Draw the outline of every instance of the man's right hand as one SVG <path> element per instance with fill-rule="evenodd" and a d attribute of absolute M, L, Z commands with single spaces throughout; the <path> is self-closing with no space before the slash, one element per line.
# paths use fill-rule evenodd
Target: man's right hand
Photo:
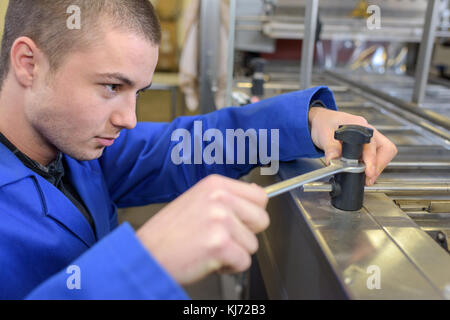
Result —
<path fill-rule="evenodd" d="M 216 175 L 212 175 L 204 179 L 168 205 L 143 225 L 137 232 L 137 236 L 152 255 L 179 284 L 184 285 L 195 282 L 215 271 L 241 272 L 249 268 L 251 261 L 251 255 L 258 250 L 258 242 L 255 235 L 269 227 L 269 216 L 265 210 L 268 200 L 264 189 L 254 184 L 250 184 Z"/>

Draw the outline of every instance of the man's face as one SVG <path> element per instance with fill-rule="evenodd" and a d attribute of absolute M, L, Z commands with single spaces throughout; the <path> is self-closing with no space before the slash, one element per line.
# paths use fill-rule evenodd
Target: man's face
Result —
<path fill-rule="evenodd" d="M 87 49 L 69 54 L 55 73 L 49 76 L 48 68 L 43 68 L 26 99 L 25 108 L 25 113 L 28 120 L 45 141 L 64 153 L 78 160 L 92 160 L 100 157 L 106 147 L 112 144 L 122 129 L 133 129 L 136 124 L 136 105 L 137 93 L 150 85 L 156 67 L 158 56 L 158 47 L 141 37 L 132 33 L 113 31 L 105 32 L 106 36 L 98 43 Z"/>

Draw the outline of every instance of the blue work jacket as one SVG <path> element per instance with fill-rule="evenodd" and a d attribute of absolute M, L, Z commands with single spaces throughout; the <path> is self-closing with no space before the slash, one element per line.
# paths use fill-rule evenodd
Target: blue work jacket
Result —
<path fill-rule="evenodd" d="M 140 123 L 132 130 L 124 130 L 113 146 L 106 148 L 101 158 L 90 161 L 76 161 L 65 154 L 69 178 L 91 213 L 95 224 L 95 233 L 85 218 L 69 199 L 55 187 L 23 164 L 9 149 L 0 143 L 0 299 L 188 299 L 185 292 L 158 263 L 143 246 L 128 223 L 118 225 L 117 208 L 146 205 L 153 203 L 170 201 L 210 174 L 220 174 L 237 179 L 251 170 L 255 164 L 187 164 L 175 165 L 170 156 L 172 149 L 177 143 L 170 138 L 175 129 L 183 128 L 192 133 L 194 121 L 201 121 L 204 131 L 210 128 L 216 128 L 225 134 L 226 129 L 279 129 L 279 148 L 280 160 L 290 160 L 301 157 L 318 157 L 323 154 L 313 145 L 308 127 L 308 109 L 312 101 L 321 100 L 329 109 L 336 109 L 335 101 L 330 90 L 324 86 L 285 94 L 243 107 L 230 107 L 205 115 L 178 118 L 170 123 Z"/>

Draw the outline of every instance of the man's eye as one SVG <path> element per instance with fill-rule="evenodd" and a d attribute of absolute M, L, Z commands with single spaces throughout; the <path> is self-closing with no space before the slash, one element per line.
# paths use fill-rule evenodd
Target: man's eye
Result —
<path fill-rule="evenodd" d="M 116 84 L 105 84 L 106 89 L 111 93 L 117 93 L 120 89 L 120 85 Z"/>

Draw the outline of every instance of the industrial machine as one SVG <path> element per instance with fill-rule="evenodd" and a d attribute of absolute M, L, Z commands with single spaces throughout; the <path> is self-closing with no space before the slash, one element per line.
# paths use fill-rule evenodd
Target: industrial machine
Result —
<path fill-rule="evenodd" d="M 383 173 L 373 187 L 366 187 L 362 209 L 355 211 L 345 211 L 333 207 L 329 194 L 332 190 L 327 179 L 319 183 L 311 183 L 271 199 L 268 207 L 272 223 L 269 229 L 260 235 L 260 248 L 253 268 L 249 296 L 253 298 L 290 299 L 312 298 L 317 299 L 450 299 L 450 257 L 448 244 L 450 235 L 450 155 L 449 132 L 444 130 L 434 133 L 430 122 L 374 95 L 366 92 L 330 75 L 315 76 L 314 83 L 328 84 L 334 92 L 340 110 L 364 117 L 398 146 L 399 154 Z M 324 167 L 323 159 L 299 159 L 293 162 L 280 164 L 279 176 L 260 176 L 257 171 L 252 172 L 250 179 L 261 185 L 270 185 Z"/>
<path fill-rule="evenodd" d="M 303 159 L 281 164 L 278 176 L 263 176 L 255 169 L 246 179 L 267 187 L 267 193 L 275 195 L 268 204 L 271 226 L 259 236 L 260 247 L 253 261 L 246 298 L 300 299 L 450 299 L 450 85 L 446 82 L 428 81 L 435 39 L 448 38 L 448 0 L 413 1 L 405 0 L 371 1 L 380 5 L 384 18 L 381 30 L 366 28 L 365 11 L 357 6 L 364 1 L 353 0 L 337 1 L 315 0 L 294 1 L 286 0 L 259 0 L 237 1 L 230 0 L 230 37 L 228 97 L 231 105 L 232 93 L 263 94 L 262 98 L 319 85 L 327 85 L 334 92 L 339 110 L 361 116 L 397 145 L 399 152 L 373 186 L 364 188 L 363 203 L 355 207 L 345 207 L 358 198 L 355 190 L 346 186 L 338 191 L 347 196 L 342 205 L 336 205 L 336 182 L 330 181 L 329 173 L 319 181 L 317 173 L 331 172 L 348 164 L 334 163 L 332 168 L 326 167 L 323 159 Z M 240 51 L 267 53 L 273 52 L 278 38 L 289 39 L 302 39 L 301 60 L 296 64 L 274 61 L 265 62 L 255 78 L 235 71 Z M 343 66 L 337 49 L 355 47 Z M 204 89 L 209 86 L 207 61 L 201 80 Z M 202 8 L 204 12 L 213 7 L 213 1 L 206 1 Z M 384 41 L 383 45 L 372 45 L 370 41 Z M 415 67 L 411 74 L 405 66 L 409 64 Z M 412 55 L 411 44 L 419 48 Z M 259 89 L 251 91 L 256 82 Z M 203 105 L 213 105 L 204 99 Z"/>

